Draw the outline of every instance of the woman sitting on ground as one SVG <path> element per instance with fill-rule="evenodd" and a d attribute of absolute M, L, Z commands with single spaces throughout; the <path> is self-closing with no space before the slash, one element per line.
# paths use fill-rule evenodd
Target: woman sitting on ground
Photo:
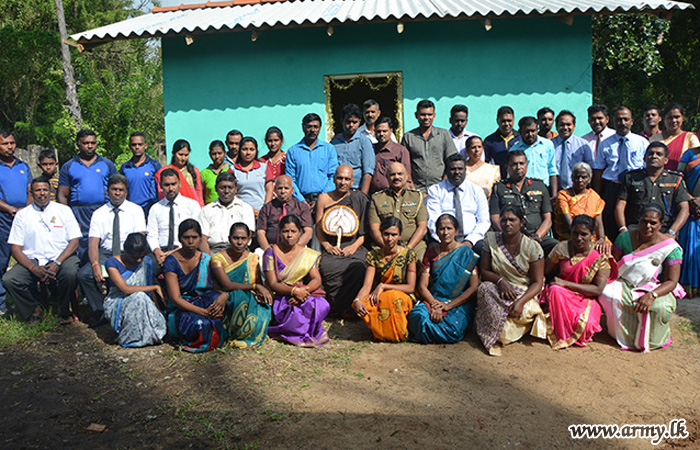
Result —
<path fill-rule="evenodd" d="M 602 253 L 610 253 L 611 243 L 606 238 L 602 216 L 605 203 L 595 191 L 590 188 L 592 177 L 592 170 L 589 164 L 579 161 L 572 169 L 572 187 L 558 192 L 555 205 L 554 225 L 557 238 L 562 241 L 569 239 L 573 220 L 577 216 L 583 214 L 593 218 L 595 224 L 594 241 L 596 249 Z"/>
<path fill-rule="evenodd" d="M 248 251 L 247 245 L 251 237 L 251 232 L 246 224 L 238 222 L 231 226 L 229 234 L 229 248 L 212 256 L 211 263 L 212 270 L 219 287 L 229 293 L 224 318 L 224 327 L 227 332 L 231 345 L 239 348 L 262 344 L 267 338 L 268 326 L 271 316 L 272 297 L 269 291 L 261 284 L 262 278 L 257 254 Z"/>
<path fill-rule="evenodd" d="M 520 206 L 508 205 L 501 210 L 500 217 L 501 232 L 490 232 L 485 236 L 486 244 L 480 265 L 482 281 L 477 294 L 476 331 L 490 355 L 500 355 L 501 346 L 517 341 L 529 331 L 533 336 L 546 339 L 546 322 L 544 314 L 537 300 L 544 285 L 544 253 L 538 242 L 524 234 L 524 214 Z"/>
<path fill-rule="evenodd" d="M 545 263 L 545 273 L 550 273 L 558 266 L 560 275 L 554 278 L 553 282 L 545 288 L 542 298 L 548 304 L 550 316 L 547 322 L 548 339 L 553 349 L 561 349 L 574 345 L 583 346 L 592 339 L 594 334 L 602 330 L 600 323 L 602 311 L 597 299 L 608 282 L 616 278 L 617 266 L 610 256 L 598 252 L 593 245 L 593 237 L 596 223 L 594 219 L 582 213 L 573 219 L 569 240 L 561 242 L 553 249 Z M 614 266 L 614 273 L 611 278 L 611 267 Z"/>
<path fill-rule="evenodd" d="M 408 316 L 409 340 L 425 344 L 434 343 L 455 343 L 462 340 L 474 313 L 474 302 L 469 300 L 475 293 L 479 283 L 477 273 L 474 269 L 479 258 L 470 247 L 454 240 L 459 228 L 458 220 L 450 214 L 442 214 L 436 222 L 436 231 L 441 243 L 427 250 L 422 263 L 422 269 L 418 282 L 418 292 L 422 301 L 412 309 Z"/>
<path fill-rule="evenodd" d="M 316 251 L 300 245 L 298 241 L 303 232 L 303 227 L 299 218 L 295 215 L 286 215 L 280 221 L 278 243 L 269 248 L 263 255 L 263 266 L 268 284 L 274 293 L 274 300 L 272 310 L 273 315 L 268 331 L 269 337 L 304 347 L 321 347 L 329 341 L 328 335 L 322 324 L 330 310 L 330 306 L 323 296 L 325 293 L 319 289 L 321 285 L 321 278 L 318 266 L 320 254 Z"/>
<path fill-rule="evenodd" d="M 664 348 L 672 343 L 670 321 L 676 308 L 677 300 L 685 297 L 685 293 L 679 282 L 683 255 L 681 247 L 672 237 L 660 232 L 664 215 L 664 211 L 656 204 L 649 204 L 642 209 L 638 230 L 622 232 L 615 241 L 613 253 L 618 265 L 618 277 L 616 281 L 607 285 L 599 299 L 606 315 L 608 333 L 616 340 L 623 350 L 634 349 L 645 352 L 658 348 Z"/>
<path fill-rule="evenodd" d="M 104 301 L 104 312 L 112 327 L 118 334 L 118 343 L 124 347 L 139 347 L 160 344 L 167 331 L 166 319 L 157 306 L 158 302 L 162 302 L 164 297 L 160 286 L 153 279 L 153 263 L 150 257 L 144 256 L 150 251 L 145 236 L 140 233 L 133 233 L 128 235 L 124 243 L 124 252 L 120 255 L 109 258 L 105 262 L 105 266 L 108 273 L 111 287 Z"/>
<path fill-rule="evenodd" d="M 187 219 L 180 224 L 178 231 L 178 238 L 182 246 L 166 257 L 163 267 L 170 302 L 169 306 L 168 327 L 170 334 L 180 342 L 186 352 L 203 352 L 219 348 L 226 338 L 222 321 L 228 295 L 213 290 L 212 278 L 209 273 L 210 256 L 198 250 L 201 242 L 201 228 L 198 222 L 192 219 Z"/>
<path fill-rule="evenodd" d="M 408 340 L 407 316 L 413 306 L 416 277 L 417 258 L 413 249 L 398 245 L 403 228 L 402 223 L 398 218 L 390 216 L 383 219 L 380 225 L 383 247 L 371 250 L 366 257 L 367 268 L 363 285 L 352 305 L 353 309 L 365 322 L 377 340 L 395 342 Z"/>

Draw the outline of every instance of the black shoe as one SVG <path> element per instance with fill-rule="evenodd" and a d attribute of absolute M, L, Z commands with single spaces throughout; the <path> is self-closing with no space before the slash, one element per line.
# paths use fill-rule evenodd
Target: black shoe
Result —
<path fill-rule="evenodd" d="M 88 323 L 88 326 L 90 329 L 94 329 L 107 324 L 108 322 L 103 313 L 98 315 L 96 314 L 94 315 L 93 315 Z"/>

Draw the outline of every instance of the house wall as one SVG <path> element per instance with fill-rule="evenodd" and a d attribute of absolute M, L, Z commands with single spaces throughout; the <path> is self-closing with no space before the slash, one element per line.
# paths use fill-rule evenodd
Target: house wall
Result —
<path fill-rule="evenodd" d="M 202 168 L 209 163 L 207 149 L 210 141 L 224 138 L 227 131 L 235 127 L 259 140 L 261 155 L 267 152 L 263 142 L 265 130 L 272 125 L 279 126 L 285 134 L 285 149 L 302 138 L 301 119 L 305 113 L 314 112 L 325 118 L 324 75 L 370 72 L 402 71 L 403 75 L 404 111 L 404 130 L 417 126 L 413 115 L 417 101 L 427 97 L 436 103 L 436 126 L 448 128 L 449 110 L 455 103 L 464 103 L 470 108 L 468 129 L 484 136 L 494 131 L 496 110 L 502 105 L 510 105 L 516 111 L 516 120 L 525 115 L 534 115 L 541 106 L 549 106 L 555 110 L 570 109 L 579 117 L 577 134 L 587 133 L 586 110 L 592 100 L 591 21 L 589 17 L 576 17 L 571 27 L 552 18 L 495 19 L 488 33 L 479 20 L 407 22 L 403 34 L 397 34 L 395 22 L 337 26 L 329 38 L 324 27 L 261 31 L 256 42 L 251 42 L 251 32 L 214 33 L 196 36 L 193 44 L 188 46 L 182 36 L 162 38 L 166 138 L 168 150 L 178 138 L 188 139 L 193 146 L 192 162 Z"/>

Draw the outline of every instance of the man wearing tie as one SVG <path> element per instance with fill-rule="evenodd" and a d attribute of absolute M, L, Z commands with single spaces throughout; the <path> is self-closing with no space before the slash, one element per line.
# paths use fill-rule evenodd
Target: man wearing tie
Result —
<path fill-rule="evenodd" d="M 572 186 L 572 169 L 574 165 L 580 162 L 585 162 L 592 166 L 594 161 L 592 150 L 587 142 L 581 138 L 573 134 L 576 128 L 576 119 L 573 113 L 567 110 L 562 110 L 557 116 L 555 121 L 558 135 L 552 139 L 552 143 L 555 149 L 555 156 L 556 164 L 559 170 L 558 190 L 567 189 Z"/>
<path fill-rule="evenodd" d="M 88 248 L 88 254 L 90 265 L 85 264 L 78 272 L 78 281 L 84 293 L 93 312 L 93 316 L 89 324 L 94 327 L 103 324 L 103 305 L 104 297 L 100 285 L 104 281 L 102 264 L 110 257 L 120 255 L 126 238 L 130 233 L 145 233 L 146 227 L 144 212 L 140 206 L 127 200 L 128 190 L 128 180 L 124 175 L 116 174 L 109 177 L 108 182 L 107 194 L 109 201 L 97 209 L 93 214 L 90 222 Z"/>
<path fill-rule="evenodd" d="M 591 131 L 581 137 L 589 144 L 589 146 L 593 153 L 593 158 L 596 158 L 598 148 L 601 142 L 615 133 L 615 130 L 608 127 L 609 119 L 608 111 L 606 105 L 600 104 L 594 104 L 587 109 L 588 117 L 588 121 Z"/>
<path fill-rule="evenodd" d="M 152 206 L 148 216 L 147 235 L 148 244 L 153 252 L 159 265 L 161 265 L 166 257 L 176 249 L 180 247 L 180 243 L 177 237 L 177 231 L 181 222 L 187 219 L 197 220 L 200 216 L 201 208 L 198 201 L 179 195 L 181 185 L 178 174 L 175 169 L 167 168 L 161 174 L 160 184 L 166 198 L 164 198 Z"/>
<path fill-rule="evenodd" d="M 448 213 L 453 214 L 458 220 L 460 227 L 457 238 L 460 242 L 464 242 L 471 247 L 482 239 L 491 226 L 489 215 L 489 207 L 484 190 L 480 187 L 466 179 L 466 161 L 463 155 L 455 154 L 447 157 L 445 174 L 447 178 L 429 188 L 426 203 L 428 214 L 428 228 L 433 238 L 437 241 L 438 237 L 436 231 L 436 220 L 441 214 Z"/>
<path fill-rule="evenodd" d="M 620 194 L 625 177 L 629 171 L 642 168 L 644 164 L 644 156 L 649 143 L 647 139 L 631 132 L 631 128 L 634 123 L 630 109 L 624 106 L 620 106 L 613 112 L 613 117 L 616 133 L 600 143 L 593 167 L 594 171 L 593 187 L 600 195 L 606 203 L 603 215 L 603 219 L 606 233 L 614 241 L 618 233 L 618 229 L 614 215 L 614 211 L 617 199 Z"/>

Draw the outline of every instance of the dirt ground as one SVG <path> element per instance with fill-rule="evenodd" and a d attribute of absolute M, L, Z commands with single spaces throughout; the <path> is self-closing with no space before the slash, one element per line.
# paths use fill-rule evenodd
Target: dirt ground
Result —
<path fill-rule="evenodd" d="M 620 351 L 608 336 L 600 333 L 589 347 L 552 351 L 545 342 L 530 338 L 506 347 L 501 358 L 487 356 L 472 329 L 465 340 L 453 346 L 373 343 L 362 322 L 327 322 L 333 341 L 321 350 L 297 348 L 271 341 L 257 349 L 230 349 L 197 355 L 183 353 L 170 345 L 140 349 L 123 349 L 114 343 L 114 334 L 105 326 L 93 331 L 81 324 L 58 328 L 35 342 L 0 349 L 0 388 L 5 406 L 0 428 L 0 448 L 198 449 L 219 448 L 242 449 L 497 448 L 501 449 L 650 448 L 648 440 L 572 440 L 566 427 L 572 424 L 662 424 L 676 418 L 685 418 L 690 435 L 687 439 L 663 441 L 658 448 L 700 448 L 700 357 L 700 299 L 681 301 L 673 322 L 673 346 L 646 354 Z M 107 427 L 97 434 L 86 430 L 92 423 Z"/>

